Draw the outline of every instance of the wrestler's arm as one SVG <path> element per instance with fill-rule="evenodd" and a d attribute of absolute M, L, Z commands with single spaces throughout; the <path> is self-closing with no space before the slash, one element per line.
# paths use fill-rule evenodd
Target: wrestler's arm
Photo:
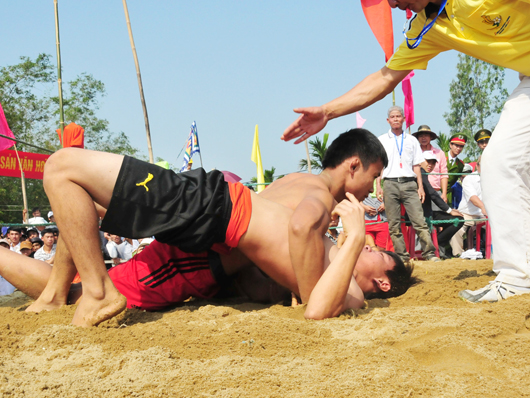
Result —
<path fill-rule="evenodd" d="M 329 120 L 355 112 L 363 109 L 385 97 L 389 93 L 410 73 L 410 70 L 393 70 L 384 66 L 382 69 L 368 76 L 348 92 L 320 107 L 297 108 L 293 111 L 301 115 L 284 132 L 281 138 L 285 141 L 288 141 L 298 137 L 303 136 L 295 142 L 296 144 L 303 141 L 322 130 L 326 125 Z"/>
<path fill-rule="evenodd" d="M 353 270 L 363 248 L 365 239 L 364 216 L 364 210 L 355 197 L 347 192 L 348 200 L 343 201 L 337 205 L 332 214 L 341 217 L 346 236 L 346 240 L 323 274 L 311 293 L 304 316 L 309 319 L 323 319 L 336 316 L 348 308 L 360 308 L 365 297 L 353 278 Z"/>
<path fill-rule="evenodd" d="M 329 211 L 332 205 L 332 200 L 326 197 L 330 194 L 321 190 L 316 190 L 308 196 L 297 206 L 290 219 L 288 227 L 289 249 L 291 261 L 296 278 L 300 296 L 303 303 L 307 303 L 313 289 L 319 280 L 323 272 L 324 256 L 324 245 L 322 241 L 322 237 L 325 233 L 329 225 L 330 220 Z"/>

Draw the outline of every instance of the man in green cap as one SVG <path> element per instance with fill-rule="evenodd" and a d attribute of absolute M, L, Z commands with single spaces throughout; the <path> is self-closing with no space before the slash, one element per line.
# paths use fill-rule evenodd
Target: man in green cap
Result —
<path fill-rule="evenodd" d="M 490 130 L 486 129 L 481 129 L 474 135 L 474 139 L 476 142 L 481 151 L 485 151 L 484 150 L 487 146 L 491 137 L 492 133 Z"/>
<path fill-rule="evenodd" d="M 447 169 L 448 173 L 462 173 L 463 167 L 464 169 L 464 164 L 458 157 L 463 150 L 464 147 L 467 142 L 467 137 L 462 134 L 456 134 L 451 136 L 450 143 L 450 148 L 447 154 Z M 448 194 L 448 199 L 447 203 L 452 203 L 453 193 L 452 186 L 458 181 L 459 177 L 458 175 L 449 175 L 448 182 L 449 191 Z"/>

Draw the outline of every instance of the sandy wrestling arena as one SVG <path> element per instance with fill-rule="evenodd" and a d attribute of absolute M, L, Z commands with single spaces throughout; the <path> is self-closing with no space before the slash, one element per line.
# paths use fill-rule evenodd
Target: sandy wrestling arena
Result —
<path fill-rule="evenodd" d="M 118 397 L 439 397 L 517 397 L 530 395 L 530 294 L 513 298 L 497 304 L 470 304 L 457 298 L 458 290 L 483 287 L 490 279 L 491 261 L 452 260 L 439 263 L 418 262 L 415 273 L 425 281 L 397 299 L 371 301 L 367 309 L 326 321 L 304 321 L 303 308 L 195 301 L 163 313 L 152 313 L 130 310 L 96 328 L 82 329 L 68 325 L 76 308 L 66 307 L 55 312 L 30 314 L 23 311 L 30 301 L 19 292 L 0 299 L 0 395 L 7 397 L 70 397 L 93 396 Z"/>

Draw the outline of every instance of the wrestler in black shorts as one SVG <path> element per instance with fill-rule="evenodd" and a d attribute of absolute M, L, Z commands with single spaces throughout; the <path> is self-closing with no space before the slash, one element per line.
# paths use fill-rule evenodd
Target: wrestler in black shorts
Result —
<path fill-rule="evenodd" d="M 207 250 L 215 243 L 221 243 L 225 241 L 226 230 L 231 217 L 232 205 L 228 187 L 221 172 L 216 170 L 207 173 L 201 168 L 178 174 L 155 165 L 125 156 L 114 188 L 111 200 L 101 227 L 106 232 L 130 238 L 141 238 L 155 236 L 156 240 L 175 246 L 186 252 L 195 253 Z"/>

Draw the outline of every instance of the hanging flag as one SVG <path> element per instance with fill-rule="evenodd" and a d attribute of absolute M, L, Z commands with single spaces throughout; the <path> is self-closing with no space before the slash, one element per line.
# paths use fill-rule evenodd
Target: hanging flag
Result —
<path fill-rule="evenodd" d="M 84 129 L 80 126 L 72 122 L 63 129 L 64 139 L 65 140 L 61 140 L 61 130 L 57 129 L 56 131 L 62 144 L 64 148 L 71 147 L 84 148 Z"/>
<path fill-rule="evenodd" d="M 357 128 L 362 128 L 364 124 L 366 121 L 366 119 L 362 118 L 359 112 L 356 112 L 356 116 Z"/>
<path fill-rule="evenodd" d="M 385 60 L 388 61 L 393 53 L 393 30 L 391 9 L 387 0 L 361 0 L 361 4 L 367 21 L 372 31 L 385 54 Z"/>
<path fill-rule="evenodd" d="M 258 124 L 255 128 L 255 133 L 253 142 L 253 146 L 252 150 L 251 159 L 257 166 L 257 182 L 260 184 L 264 184 L 265 180 L 264 179 L 263 169 L 261 155 L 260 150 L 259 143 Z M 257 185 L 257 191 L 258 193 L 265 189 L 265 185 Z"/>
<path fill-rule="evenodd" d="M 186 170 L 186 169 L 194 153 L 200 153 L 200 150 L 196 122 L 194 121 L 191 126 L 191 128 L 188 139 L 184 156 L 184 161 L 183 165 L 180 170 L 181 172 Z"/>
<path fill-rule="evenodd" d="M 405 99 L 404 102 L 404 110 L 406 122 L 406 128 L 408 128 L 415 123 L 414 116 L 414 104 L 412 91 L 410 79 L 414 76 L 414 71 L 411 71 L 402 81 L 402 88 Z"/>
<path fill-rule="evenodd" d="M 15 138 L 14 134 L 12 132 L 9 127 L 2 107 L 0 103 L 0 134 L 10 137 Z M 7 149 L 15 145 L 15 141 L 13 141 L 3 137 L 0 137 L 0 151 Z"/>

